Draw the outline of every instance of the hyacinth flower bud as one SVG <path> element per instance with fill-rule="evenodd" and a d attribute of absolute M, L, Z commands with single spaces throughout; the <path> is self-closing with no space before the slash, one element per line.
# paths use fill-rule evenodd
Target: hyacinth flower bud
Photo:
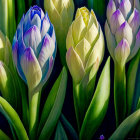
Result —
<path fill-rule="evenodd" d="M 2 94 L 3 99 L 4 98 L 15 108 L 17 107 L 16 92 L 15 84 L 13 78 L 13 76 L 10 71 L 8 67 L 1 61 L 0 62 L 0 90 Z"/>
<path fill-rule="evenodd" d="M 66 65 L 65 59 L 66 51 L 66 38 L 69 27 L 71 24 L 73 19 L 74 9 L 74 5 L 73 0 L 44 0 L 44 8 L 46 12 L 48 12 L 49 17 L 51 21 L 54 26 L 56 34 L 57 41 L 60 57 L 61 61 L 63 65 Z"/>
<path fill-rule="evenodd" d="M 49 77 L 50 74 L 52 70 L 56 52 L 56 47 L 55 32 L 53 26 L 50 21 L 48 17 L 47 12 L 45 16 L 43 12 L 38 6 L 34 6 L 29 9 L 29 10 L 22 18 L 17 28 L 17 29 L 13 42 L 12 50 L 13 52 L 13 56 L 14 62 L 17 68 L 17 70 L 20 76 L 23 80 L 28 86 L 28 87 L 31 92 L 38 91 L 40 90 Z"/>
<path fill-rule="evenodd" d="M 22 18 L 17 28 L 13 41 L 12 51 L 13 53 L 13 59 L 18 72 L 18 73 L 23 81 L 27 84 L 28 88 L 29 103 L 30 117 L 30 122 L 29 126 L 30 134 L 31 139 L 32 139 L 36 136 L 36 132 L 37 128 L 36 124 L 38 120 L 39 99 L 40 91 L 48 79 L 51 73 L 53 66 L 55 58 L 56 52 L 56 41 L 54 28 L 51 22 L 50 22 L 47 12 L 45 15 L 42 10 L 42 9 L 37 6 L 32 6 L 28 11 Z"/>
<path fill-rule="evenodd" d="M 94 10 L 89 11 L 86 7 L 82 7 L 77 10 L 75 18 L 70 27 L 67 35 L 66 44 L 67 49 L 66 58 L 67 65 L 68 67 L 73 80 L 73 96 L 77 122 L 79 130 L 79 136 L 81 140 L 87 139 L 91 139 L 94 134 L 102 121 L 106 112 L 107 104 L 102 108 L 98 108 L 102 103 L 104 104 L 106 99 L 107 103 L 109 98 L 110 80 L 110 76 L 109 72 L 110 72 L 109 66 L 110 62 L 108 58 L 108 60 L 103 71 L 101 75 L 101 79 L 99 80 L 98 85 L 94 94 L 96 96 L 94 97 L 93 98 L 93 93 L 95 84 L 96 76 L 98 69 L 103 59 L 105 46 L 104 43 L 104 37 L 101 28 L 93 11 Z M 105 83 L 102 83 L 105 75 L 106 75 L 106 82 L 106 86 L 103 86 Z M 106 92 L 104 97 L 101 88 L 103 88 L 104 87 L 107 89 L 104 89 Z M 94 116 L 98 116 L 100 122 L 95 119 L 94 121 Z M 97 98 L 102 95 L 102 101 Z M 98 102 L 97 108 L 93 108 L 97 102 Z M 94 123 L 94 127 L 88 124 L 91 124 Z M 100 113 L 96 114 L 97 109 Z M 104 70 L 107 69 L 109 70 Z M 98 92 L 101 91 L 100 93 Z M 101 114 L 103 115 L 98 115 Z"/>
<path fill-rule="evenodd" d="M 12 61 L 11 60 L 12 56 L 11 51 L 12 47 L 11 49 L 11 44 L 8 38 L 0 31 L 0 60 L 3 62 L 11 69 L 13 68 L 12 65 Z"/>
<path fill-rule="evenodd" d="M 104 52 L 104 39 L 101 28 L 97 20 L 93 11 L 91 9 L 91 14 L 86 7 L 83 7 L 79 9 L 78 8 L 75 19 L 69 29 L 66 42 L 67 51 L 66 58 L 68 67 L 72 76 L 73 80 L 76 84 L 80 83 L 81 81 L 88 71 L 89 71 L 92 73 L 96 72 L 98 69 L 98 67 L 101 63 L 103 58 Z"/>
<path fill-rule="evenodd" d="M 125 117 L 126 115 L 126 87 L 125 68 L 125 64 L 133 58 L 137 53 L 140 47 L 140 12 L 138 8 L 139 2 L 140 1 L 122 0 L 110 0 L 107 7 L 107 19 L 105 25 L 105 32 L 107 43 L 107 45 L 109 52 L 113 59 L 115 64 L 114 93 L 115 94 L 114 99 L 115 104 L 116 122 L 117 125 L 121 123 Z M 137 7 L 136 5 L 137 2 Z"/>

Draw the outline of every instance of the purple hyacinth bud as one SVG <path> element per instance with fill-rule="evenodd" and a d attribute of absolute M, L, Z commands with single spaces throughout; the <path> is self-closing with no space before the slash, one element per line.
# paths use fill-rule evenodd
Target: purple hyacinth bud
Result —
<path fill-rule="evenodd" d="M 33 92 L 33 91 L 40 90 L 49 77 L 50 74 L 53 67 L 56 51 L 56 45 L 55 32 L 53 26 L 50 21 L 48 15 L 43 13 L 42 9 L 37 6 L 32 6 L 28 11 L 22 18 L 18 26 L 13 42 L 12 51 L 13 49 L 13 58 L 18 72 L 22 79 L 27 83 L 29 90 Z"/>
<path fill-rule="evenodd" d="M 140 9 L 139 11 L 140 5 L 140 1 L 138 0 L 110 0 L 107 7 L 107 20 L 105 26 L 105 32 L 107 41 L 107 45 L 110 53 L 113 59 L 115 60 L 115 48 L 118 46 L 120 46 L 119 42 L 124 42 L 123 39 L 127 40 L 128 43 L 130 48 L 131 48 L 130 51 L 131 51 L 127 61 L 131 59 L 135 56 L 138 51 L 138 42 L 137 35 L 140 28 Z"/>

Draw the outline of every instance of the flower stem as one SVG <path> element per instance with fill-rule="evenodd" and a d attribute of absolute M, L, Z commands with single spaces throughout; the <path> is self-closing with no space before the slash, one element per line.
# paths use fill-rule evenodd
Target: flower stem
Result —
<path fill-rule="evenodd" d="M 126 82 L 125 69 L 125 65 L 123 66 L 119 65 L 116 61 L 115 65 L 115 69 L 114 82 L 114 98 L 115 110 L 116 122 L 116 126 L 117 126 L 125 119 L 126 111 Z"/>
<path fill-rule="evenodd" d="M 33 94 L 29 92 L 29 109 L 30 113 L 29 111 L 30 116 L 29 127 L 29 131 L 30 139 L 33 140 L 35 139 L 37 133 L 38 121 L 39 113 L 40 101 L 40 97 L 41 93 L 40 95 L 41 92 L 37 92 Z"/>

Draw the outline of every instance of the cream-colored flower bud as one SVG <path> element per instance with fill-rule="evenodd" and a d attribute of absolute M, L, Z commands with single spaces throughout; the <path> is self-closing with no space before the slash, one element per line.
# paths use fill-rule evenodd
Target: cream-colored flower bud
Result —
<path fill-rule="evenodd" d="M 74 5 L 73 0 L 44 0 L 44 6 L 45 10 L 48 14 L 52 24 L 54 25 L 57 41 L 58 47 L 60 53 L 60 57 L 63 64 L 65 64 L 65 60 L 64 57 L 65 59 L 66 49 L 66 38 L 69 27 L 71 24 L 73 19 L 74 9 Z"/>
<path fill-rule="evenodd" d="M 102 31 L 100 26 L 93 11 L 89 12 L 89 10 L 85 7 L 81 7 L 83 8 L 79 8 L 76 13 L 75 19 L 71 25 L 68 32 L 66 41 L 67 53 L 66 58 L 69 69 L 74 81 L 77 83 L 79 83 L 87 72 L 92 72 L 95 74 L 96 73 L 101 62 L 103 58 L 104 52 L 104 39 Z M 94 69 L 94 70 L 92 69 L 93 67 Z M 89 74 L 92 75 L 91 73 Z"/>

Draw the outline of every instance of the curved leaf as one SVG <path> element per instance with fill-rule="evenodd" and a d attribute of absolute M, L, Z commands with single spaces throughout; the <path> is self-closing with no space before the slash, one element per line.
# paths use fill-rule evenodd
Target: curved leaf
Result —
<path fill-rule="evenodd" d="M 61 114 L 60 119 L 60 120 L 64 127 L 66 131 L 71 137 L 72 140 L 78 140 L 78 136 L 76 132 L 72 126 L 68 121 L 63 114 Z"/>
<path fill-rule="evenodd" d="M 133 130 L 133 129 L 137 124 L 140 120 L 140 109 L 138 110 L 124 120 L 119 126 L 113 134 L 109 139 L 110 140 L 116 140 L 125 139 L 127 135 L 128 135 L 131 130 Z"/>
<path fill-rule="evenodd" d="M 136 95 L 136 91 L 140 91 L 140 85 L 139 87 L 140 83 L 139 84 L 138 79 L 140 79 L 140 78 L 138 78 L 140 76 L 139 72 L 138 72 L 140 68 L 139 69 L 140 65 L 140 50 L 138 53 L 133 59 L 130 63 L 129 66 L 127 74 L 127 90 L 126 88 L 127 92 L 127 102 L 128 114 L 130 114 L 132 110 L 132 105 L 133 107 L 133 112 L 136 108 L 136 106 L 139 96 L 140 98 L 140 93 L 138 97 L 138 92 Z M 138 88 L 137 90 L 135 89 Z"/>
<path fill-rule="evenodd" d="M 54 140 L 68 140 L 66 133 L 60 121 L 59 121 L 57 125 L 55 136 Z"/>
<path fill-rule="evenodd" d="M 12 140 L 3 132 L 0 128 L 0 138 L 3 140 Z"/>
<path fill-rule="evenodd" d="M 0 111 L 4 114 L 7 119 L 12 125 L 16 132 L 17 136 L 20 140 L 29 140 L 28 136 L 27 135 L 26 131 L 17 113 L 16 112 L 11 106 L 4 98 L 0 97 Z"/>
<path fill-rule="evenodd" d="M 108 58 L 108 59 L 101 74 L 100 78 L 98 82 L 98 84 L 93 97 L 91 102 L 87 111 L 81 128 L 80 135 L 80 140 L 85 140 L 85 139 L 89 140 L 91 139 L 103 120 L 107 110 L 108 106 L 109 99 L 110 93 L 110 58 Z"/>
<path fill-rule="evenodd" d="M 39 126 L 38 133 L 40 136 L 39 135 L 39 140 L 48 140 L 52 134 L 54 130 L 60 116 L 64 101 L 66 88 L 67 82 L 67 72 L 65 67 L 64 67 L 61 73 L 53 86 L 53 87 L 50 92 L 43 109 Z"/>

